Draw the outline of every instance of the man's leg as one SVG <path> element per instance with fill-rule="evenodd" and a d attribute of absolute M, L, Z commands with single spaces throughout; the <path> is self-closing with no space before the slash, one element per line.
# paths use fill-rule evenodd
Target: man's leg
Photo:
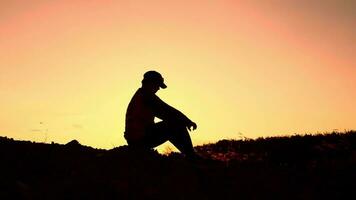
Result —
<path fill-rule="evenodd" d="M 153 131 L 152 135 L 155 135 L 154 140 L 155 141 L 151 143 L 153 144 L 159 144 L 155 146 L 157 146 L 163 143 L 168 140 L 169 141 L 181 152 L 188 156 L 195 154 L 191 139 L 189 133 L 187 129 L 184 125 L 172 122 L 161 121 L 163 122 L 156 123 L 153 129 L 151 130 Z"/>
<path fill-rule="evenodd" d="M 189 156 L 195 153 L 191 139 L 189 133 L 187 129 L 184 125 L 180 125 L 176 126 L 174 124 L 171 128 L 175 130 L 172 130 L 172 134 L 169 140 L 172 144 L 178 148 L 181 152 L 188 156 Z"/>
<path fill-rule="evenodd" d="M 169 137 L 169 136 L 167 133 L 165 126 L 162 126 L 160 122 L 153 125 L 146 131 L 146 133 L 144 141 L 145 145 L 150 148 L 154 148 L 162 144 L 167 141 L 168 141 Z"/>

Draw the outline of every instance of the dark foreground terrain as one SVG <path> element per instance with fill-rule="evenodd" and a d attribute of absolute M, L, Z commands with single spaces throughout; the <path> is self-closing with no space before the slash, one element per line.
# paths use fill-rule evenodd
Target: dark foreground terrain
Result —
<path fill-rule="evenodd" d="M 194 162 L 185 160 L 180 154 L 174 153 L 167 156 L 161 155 L 156 152 L 139 152 L 133 151 L 124 146 L 109 150 L 100 150 L 80 145 L 77 141 L 73 141 L 65 145 L 35 143 L 23 141 L 15 141 L 11 139 L 0 137 L 0 199 L 122 199 L 165 199 L 169 200 L 182 199 L 332 199 L 356 199 L 355 193 L 356 189 L 356 131 L 350 131 L 343 133 L 334 133 L 312 136 L 277 137 L 253 140 L 223 140 L 213 144 L 195 147 L 198 152 L 208 158 L 214 159 Z"/>

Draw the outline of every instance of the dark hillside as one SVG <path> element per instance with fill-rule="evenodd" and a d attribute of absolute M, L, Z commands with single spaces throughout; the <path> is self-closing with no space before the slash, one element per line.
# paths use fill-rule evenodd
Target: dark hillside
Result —
<path fill-rule="evenodd" d="M 355 193 L 356 163 L 356 131 L 349 131 L 344 133 L 332 133 L 323 135 L 262 138 L 254 140 L 223 140 L 213 144 L 195 147 L 199 153 L 216 161 L 207 160 L 196 162 L 190 162 L 184 159 L 180 154 L 174 153 L 168 156 L 161 155 L 154 151 L 150 152 L 141 152 L 133 151 L 124 146 L 108 150 L 101 150 L 80 145 L 77 141 L 73 141 L 65 145 L 35 143 L 24 141 L 16 141 L 0 136 L 0 196 L 0 200 L 11 199 L 356 199 Z"/>

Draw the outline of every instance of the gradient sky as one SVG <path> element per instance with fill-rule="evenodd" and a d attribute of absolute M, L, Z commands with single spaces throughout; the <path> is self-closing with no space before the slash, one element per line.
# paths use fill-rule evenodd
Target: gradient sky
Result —
<path fill-rule="evenodd" d="M 76 138 L 82 144 L 100 148 L 110 148 L 125 144 L 123 136 L 126 107 L 138 87 L 145 71 L 153 69 L 162 73 L 168 86 L 167 90 L 160 90 L 157 95 L 171 105 L 179 109 L 198 124 L 198 129 L 191 134 L 195 145 L 227 138 L 256 137 L 324 132 L 333 130 L 356 129 L 356 60 L 355 56 L 356 38 L 356 0 L 300 0 L 240 1 L 236 0 L 168 1 L 147 1 L 81 0 L 48 1 L 44 0 L 12 0 L 0 2 L 0 135 L 25 140 L 64 143 Z"/>

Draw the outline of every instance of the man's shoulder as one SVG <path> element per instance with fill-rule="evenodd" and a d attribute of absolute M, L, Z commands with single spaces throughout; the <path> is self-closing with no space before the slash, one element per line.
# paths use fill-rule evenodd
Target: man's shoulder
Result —
<path fill-rule="evenodd" d="M 142 102 L 150 106 L 155 106 L 162 105 L 162 101 L 164 104 L 164 101 L 159 98 L 156 94 L 149 93 L 145 93 L 143 89 L 141 88 L 139 88 L 136 92 L 132 98 L 132 101 L 138 102 Z"/>

